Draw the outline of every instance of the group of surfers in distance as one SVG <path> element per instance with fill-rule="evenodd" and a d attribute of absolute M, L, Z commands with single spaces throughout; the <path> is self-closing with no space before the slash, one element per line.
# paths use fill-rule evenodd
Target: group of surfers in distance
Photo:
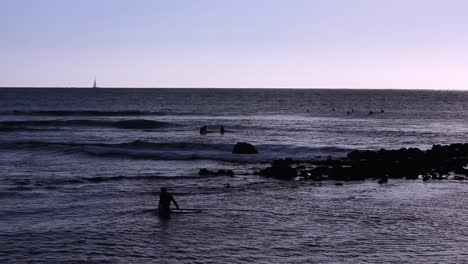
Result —
<path fill-rule="evenodd" d="M 213 133 L 216 131 L 208 131 L 208 127 L 205 125 L 200 128 L 200 134 L 202 135 L 206 135 L 208 133 Z M 219 133 L 222 134 L 227 133 L 225 132 L 229 132 L 231 131 L 227 131 L 224 127 L 225 126 L 220 126 Z"/>
<path fill-rule="evenodd" d="M 354 109 L 349 109 L 351 110 L 346 111 L 346 114 L 349 115 L 354 112 Z M 371 109 L 368 114 L 370 115 L 374 114 L 374 113 Z M 384 109 L 382 107 L 380 110 L 380 113 L 384 113 Z M 337 110 L 334 108 L 332 108 L 332 111 L 334 112 Z"/>

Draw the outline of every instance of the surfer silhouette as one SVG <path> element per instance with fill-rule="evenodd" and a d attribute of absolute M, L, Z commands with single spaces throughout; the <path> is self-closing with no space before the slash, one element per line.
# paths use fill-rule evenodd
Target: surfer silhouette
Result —
<path fill-rule="evenodd" d="M 200 134 L 203 135 L 207 134 L 207 126 L 205 125 L 201 127 L 200 130 Z"/>
<path fill-rule="evenodd" d="M 220 130 L 220 134 L 224 134 L 226 131 L 223 125 L 222 127 L 221 125 Z"/>
<path fill-rule="evenodd" d="M 159 215 L 163 217 L 169 217 L 171 212 L 170 206 L 172 202 L 179 211 L 180 209 L 176 201 L 173 197 L 167 190 L 167 188 L 162 187 L 164 188 L 161 188 L 158 210 Z"/>

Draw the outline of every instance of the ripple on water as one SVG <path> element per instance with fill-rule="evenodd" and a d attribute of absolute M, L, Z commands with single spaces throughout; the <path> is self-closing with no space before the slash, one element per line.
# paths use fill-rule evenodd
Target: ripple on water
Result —
<path fill-rule="evenodd" d="M 194 192 L 178 197 L 179 204 L 187 208 L 206 208 L 202 214 L 175 215 L 169 220 L 159 219 L 149 208 L 154 207 L 154 197 L 150 194 L 121 195 L 105 200 L 94 200 L 77 195 L 77 203 L 59 207 L 47 220 L 34 217 L 39 213 L 31 208 L 31 214 L 24 213 L 11 217 L 2 229 L 7 230 L 0 239 L 3 245 L 0 252 L 7 257 L 6 261 L 69 261 L 73 260 L 113 262 L 165 262 L 190 263 L 209 260 L 214 262 L 245 263 L 320 263 L 353 263 L 450 262 L 456 263 L 468 258 L 468 251 L 464 246 L 468 241 L 468 230 L 464 227 L 468 219 L 468 212 L 465 206 L 467 198 L 464 185 L 457 182 L 431 183 L 395 181 L 383 187 L 371 181 L 337 186 L 328 183 L 318 186 L 274 181 L 267 184 L 248 184 L 236 191 L 216 192 Z M 139 204 L 134 208 L 127 207 Z"/>

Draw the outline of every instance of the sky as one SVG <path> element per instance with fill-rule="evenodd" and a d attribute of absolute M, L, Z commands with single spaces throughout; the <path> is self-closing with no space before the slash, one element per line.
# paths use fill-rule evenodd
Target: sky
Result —
<path fill-rule="evenodd" d="M 95 77 L 100 87 L 208 87 L 231 88 L 349 88 L 468 89 L 468 1 L 460 0 L 164 0 L 0 0 L 0 87 L 91 87 Z"/>

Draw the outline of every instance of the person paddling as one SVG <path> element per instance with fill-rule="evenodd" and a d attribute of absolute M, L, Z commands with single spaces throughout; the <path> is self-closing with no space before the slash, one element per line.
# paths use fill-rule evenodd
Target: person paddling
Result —
<path fill-rule="evenodd" d="M 161 188 L 158 210 L 159 215 L 163 217 L 169 217 L 171 213 L 171 208 L 170 210 L 171 201 L 179 211 L 180 209 L 176 201 L 173 197 L 167 190 L 167 188 L 162 187 L 164 188 Z"/>

